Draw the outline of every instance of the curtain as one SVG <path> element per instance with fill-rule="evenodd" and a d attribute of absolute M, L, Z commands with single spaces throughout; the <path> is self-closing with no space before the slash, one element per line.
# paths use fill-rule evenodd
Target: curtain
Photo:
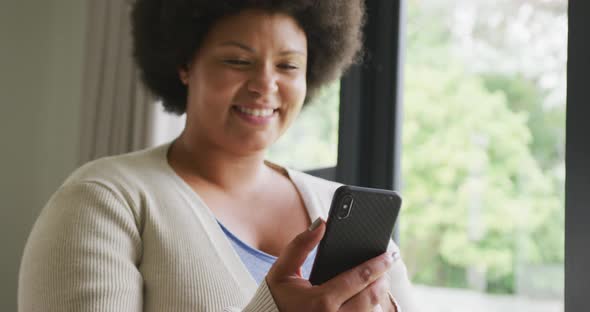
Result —
<path fill-rule="evenodd" d="M 98 1 L 88 1 L 88 20 L 81 111 L 80 164 L 100 157 L 124 153 L 144 148 L 150 146 L 153 134 L 154 115 L 157 107 L 154 98 L 143 85 L 140 80 L 139 72 L 132 58 L 132 46 L 130 12 L 131 1 L 119 0 L 102 0 Z"/>

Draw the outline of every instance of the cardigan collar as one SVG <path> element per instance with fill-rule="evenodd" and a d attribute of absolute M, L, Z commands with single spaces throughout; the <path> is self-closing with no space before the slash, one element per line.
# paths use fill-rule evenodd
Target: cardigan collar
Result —
<path fill-rule="evenodd" d="M 182 191 L 189 197 L 189 201 L 196 204 L 192 205 L 194 213 L 199 220 L 208 235 L 211 249 L 215 251 L 226 268 L 230 271 L 233 278 L 243 291 L 244 297 L 249 298 L 254 295 L 258 287 L 256 282 L 227 237 L 218 224 L 216 218 L 200 196 L 181 178 L 176 173 L 169 164 L 167 160 L 167 153 L 172 143 L 168 143 L 157 148 L 161 162 L 164 168 Z M 274 169 L 285 173 L 295 186 L 301 197 L 311 222 L 320 217 L 326 218 L 321 209 L 321 202 L 317 194 L 306 181 L 308 177 L 303 173 L 295 170 L 287 169 L 271 162 L 265 160 L 265 164 Z"/>

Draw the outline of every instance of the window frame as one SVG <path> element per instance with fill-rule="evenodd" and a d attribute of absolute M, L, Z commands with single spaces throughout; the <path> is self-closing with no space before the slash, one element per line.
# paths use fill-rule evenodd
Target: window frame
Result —
<path fill-rule="evenodd" d="M 588 247 L 590 239 L 590 212 L 587 208 L 590 201 L 590 167 L 588 163 L 590 156 L 590 141 L 583 135 L 590 132 L 590 124 L 587 120 L 590 115 L 590 97 L 586 83 L 587 75 L 590 70 L 590 44 L 587 39 L 586 31 L 590 26 L 590 4 L 586 1 L 569 1 L 568 14 L 569 31 L 568 36 L 568 56 L 566 126 L 566 177 L 565 190 L 566 194 L 565 211 L 565 312 L 584 311 L 590 311 L 590 301 L 587 297 L 590 292 L 590 272 L 587 265 L 590 261 L 590 251 Z"/>
<path fill-rule="evenodd" d="M 341 84 L 341 96 L 339 128 L 338 159 L 335 175 L 336 180 L 342 183 L 393 190 L 398 190 L 400 182 L 401 132 L 403 86 L 403 54 L 405 50 L 403 41 L 405 8 L 405 1 L 366 0 L 366 8 L 368 17 L 364 29 L 364 56 L 362 64 L 353 66 L 343 78 Z"/>

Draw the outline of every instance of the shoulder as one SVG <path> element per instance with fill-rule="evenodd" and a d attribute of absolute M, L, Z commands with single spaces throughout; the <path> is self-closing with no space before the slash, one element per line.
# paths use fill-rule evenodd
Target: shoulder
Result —
<path fill-rule="evenodd" d="M 101 158 L 90 162 L 75 170 L 65 181 L 64 185 L 93 182 L 117 189 L 126 189 L 135 187 L 139 187 L 147 182 L 156 182 L 158 177 L 162 175 L 168 174 L 166 167 L 166 155 L 169 144 L 159 146 L 135 152 L 120 155 Z"/>
<path fill-rule="evenodd" d="M 326 219 L 328 215 L 333 195 L 338 187 L 340 187 L 342 184 L 314 176 L 300 171 L 287 169 L 289 176 L 296 185 L 304 198 L 309 202 L 314 203 L 314 206 L 320 211 L 317 211 L 318 215 Z"/>
<path fill-rule="evenodd" d="M 342 183 L 332 181 L 318 177 L 312 175 L 304 172 L 289 169 L 288 171 L 290 176 L 294 179 L 298 180 L 312 188 L 319 193 L 327 195 L 331 198 L 331 197 L 338 187 L 342 186 Z"/>
<path fill-rule="evenodd" d="M 120 155 L 101 158 L 90 162 L 82 166 L 72 173 L 65 182 L 65 184 L 77 182 L 83 182 L 100 181 L 108 183 L 113 183 L 117 181 L 128 179 L 139 178 L 152 174 L 163 166 L 169 144 Z"/>
<path fill-rule="evenodd" d="M 74 171 L 56 191 L 51 197 L 42 210 L 37 220 L 37 227 L 46 229 L 53 224 L 78 223 L 86 219 L 90 225 L 92 219 L 98 222 L 99 216 L 121 221 L 125 220 L 126 224 L 135 224 L 138 228 L 143 224 L 144 210 L 154 196 L 166 191 L 160 186 L 164 183 L 163 175 L 168 174 L 165 167 L 166 145 L 137 152 L 116 156 L 102 158 L 88 163 Z M 57 233 L 65 228 L 54 227 L 51 231 Z"/>
<path fill-rule="evenodd" d="M 144 195 L 149 193 L 155 189 L 159 189 L 158 184 L 163 182 L 162 176 L 169 174 L 166 168 L 166 154 L 169 144 L 121 155 L 106 157 L 92 161 L 82 166 L 73 172 L 65 181 L 58 191 L 58 193 L 65 189 L 80 189 L 79 185 L 84 185 L 88 187 L 100 188 L 112 194 L 117 197 L 130 207 L 138 207 L 143 200 Z"/>

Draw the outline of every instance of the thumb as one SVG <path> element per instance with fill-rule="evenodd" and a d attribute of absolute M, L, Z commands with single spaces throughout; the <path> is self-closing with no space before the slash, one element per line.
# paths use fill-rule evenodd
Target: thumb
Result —
<path fill-rule="evenodd" d="M 321 218 L 317 218 L 308 229 L 296 236 L 283 251 L 271 269 L 267 277 L 272 280 L 280 279 L 297 274 L 310 253 L 320 241 L 324 234 L 325 230 L 325 223 Z"/>

